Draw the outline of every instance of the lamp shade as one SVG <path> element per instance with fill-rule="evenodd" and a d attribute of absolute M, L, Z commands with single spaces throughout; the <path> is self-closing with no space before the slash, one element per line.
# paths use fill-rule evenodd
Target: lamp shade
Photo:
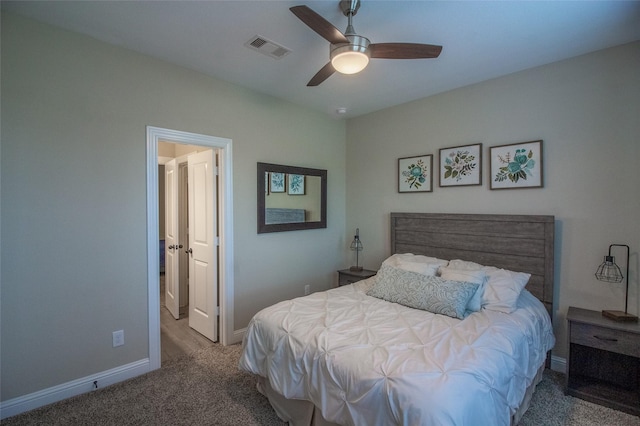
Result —
<path fill-rule="evenodd" d="M 334 68 L 339 72 L 343 74 L 354 74 L 360 72 L 368 65 L 369 57 L 365 54 L 361 52 L 347 50 L 334 56 L 331 61 Z"/>
<path fill-rule="evenodd" d="M 331 51 L 330 53 L 331 63 L 335 70 L 343 74 L 354 74 L 363 70 L 368 64 L 370 57 L 370 53 L 368 47 L 370 43 L 368 39 L 364 37 L 356 35 L 346 35 L 351 42 L 347 44 L 341 44 L 331 45 Z"/>
<path fill-rule="evenodd" d="M 607 282 L 611 282 L 615 283 L 622 282 L 623 278 L 624 278 L 620 269 L 615 262 L 615 257 L 611 256 L 605 256 L 604 261 L 598 268 L 595 274 L 596 278 L 601 281 Z"/>
<path fill-rule="evenodd" d="M 363 250 L 363 246 L 361 241 L 359 237 L 359 228 L 356 229 L 356 234 L 353 239 L 351 243 L 350 248 L 352 250 L 358 251 L 362 251 Z"/>

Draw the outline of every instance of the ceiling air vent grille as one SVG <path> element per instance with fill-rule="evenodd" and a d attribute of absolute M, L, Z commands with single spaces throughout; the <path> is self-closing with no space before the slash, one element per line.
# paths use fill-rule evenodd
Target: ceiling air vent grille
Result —
<path fill-rule="evenodd" d="M 283 46 L 277 44 L 261 36 L 256 35 L 244 44 L 251 49 L 259 52 L 271 57 L 275 59 L 279 59 L 285 56 L 291 52 L 291 50 Z"/>

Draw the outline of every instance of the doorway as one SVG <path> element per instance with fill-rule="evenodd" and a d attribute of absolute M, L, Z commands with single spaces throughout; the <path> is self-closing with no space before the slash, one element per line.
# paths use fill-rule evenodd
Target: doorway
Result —
<path fill-rule="evenodd" d="M 158 152 L 159 142 L 164 141 L 184 145 L 194 145 L 216 149 L 219 154 L 218 174 L 219 184 L 218 205 L 219 231 L 218 235 L 219 253 L 219 308 L 220 342 L 224 345 L 235 343 L 233 333 L 233 232 L 232 163 L 231 140 L 229 139 L 178 131 L 148 126 L 147 131 L 147 215 L 148 279 L 149 337 L 149 359 L 150 369 L 160 368 L 161 360 L 160 331 L 160 297 L 159 290 L 160 284 L 159 247 Z"/>
<path fill-rule="evenodd" d="M 218 340 L 218 258 L 219 260 L 217 240 L 219 224 L 217 211 L 218 201 L 217 197 L 218 189 L 217 167 L 218 151 L 207 147 L 174 144 L 169 142 L 161 141 L 159 147 L 160 181 L 159 194 L 164 193 L 164 202 L 160 202 L 159 209 L 160 214 L 164 213 L 164 223 L 160 220 L 160 241 L 164 247 L 165 272 L 164 277 L 165 290 L 164 299 L 164 306 L 176 320 L 187 317 L 189 327 L 213 342 Z"/>

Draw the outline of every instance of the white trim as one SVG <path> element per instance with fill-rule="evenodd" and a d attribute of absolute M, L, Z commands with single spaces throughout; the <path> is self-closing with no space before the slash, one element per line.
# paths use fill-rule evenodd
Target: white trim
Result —
<path fill-rule="evenodd" d="M 222 226 L 220 230 L 220 241 L 223 249 L 220 253 L 220 340 L 223 345 L 236 343 L 233 334 L 234 297 L 233 220 L 232 147 L 231 139 L 210 136 L 155 127 L 147 125 L 147 222 L 148 276 L 149 334 L 149 355 L 152 369 L 159 368 L 161 361 L 160 348 L 159 291 L 159 267 L 157 254 L 159 250 L 158 201 L 158 144 L 160 140 L 183 144 L 205 146 L 219 149 L 220 184 L 221 194 L 218 213 Z"/>
<path fill-rule="evenodd" d="M 566 374 L 566 360 L 567 359 L 552 355 L 551 358 L 551 370 L 562 373 Z"/>
<path fill-rule="evenodd" d="M 41 390 L 27 395 L 0 402 L 0 418 L 3 419 L 78 395 L 92 391 L 98 388 L 102 388 L 146 373 L 151 371 L 150 364 L 150 360 L 147 358 L 99 373 L 65 383 L 46 389 Z M 94 385 L 95 381 L 98 386 Z"/>
<path fill-rule="evenodd" d="M 148 336 L 150 368 L 152 371 L 161 367 L 160 325 L 160 299 L 154 295 L 160 292 L 152 287 L 159 288 L 159 256 L 152 256 L 151 253 L 159 253 L 159 244 L 158 187 L 159 186 L 157 161 L 158 155 L 158 144 L 156 139 L 152 135 L 149 128 L 147 127 L 147 237 L 147 250 L 148 312 Z M 153 167 L 150 164 L 150 158 L 156 160 Z"/>
<path fill-rule="evenodd" d="M 247 329 L 246 327 L 238 330 L 234 330 L 233 337 L 233 341 L 234 343 L 238 343 L 242 342 L 245 334 L 246 334 Z"/>

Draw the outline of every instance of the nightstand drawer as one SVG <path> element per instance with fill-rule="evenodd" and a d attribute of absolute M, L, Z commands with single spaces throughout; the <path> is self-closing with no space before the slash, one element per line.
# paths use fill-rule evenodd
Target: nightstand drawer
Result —
<path fill-rule="evenodd" d="M 349 269 L 345 269 L 343 270 L 339 270 L 338 273 L 339 278 L 338 283 L 339 286 L 348 285 L 373 276 L 376 275 L 377 271 L 369 270 L 364 269 L 360 271 L 352 271 Z"/>
<path fill-rule="evenodd" d="M 339 286 L 341 286 L 348 285 L 361 280 L 361 278 L 357 277 L 343 275 L 339 275 Z"/>
<path fill-rule="evenodd" d="M 573 343 L 634 357 L 640 358 L 640 334 L 634 334 L 588 324 L 574 323 L 571 326 L 571 332 L 570 341 Z"/>

